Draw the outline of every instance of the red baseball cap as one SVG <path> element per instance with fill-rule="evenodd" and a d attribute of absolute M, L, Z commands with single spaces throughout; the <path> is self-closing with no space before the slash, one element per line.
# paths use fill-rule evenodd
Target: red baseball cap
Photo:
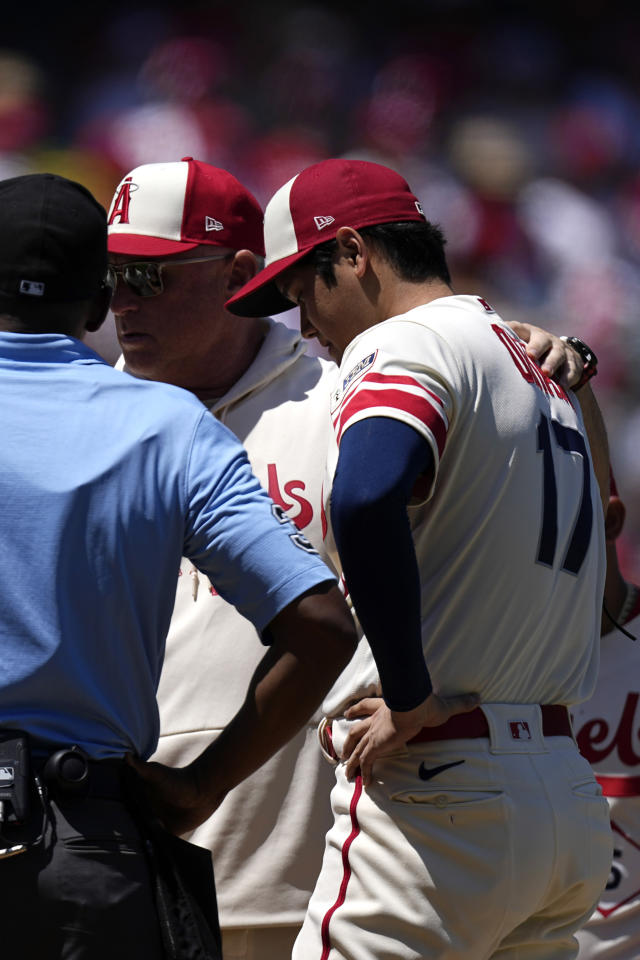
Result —
<path fill-rule="evenodd" d="M 225 305 L 230 312 L 243 316 L 262 316 L 292 309 L 292 303 L 281 295 L 275 283 L 276 278 L 317 246 L 334 238 L 342 225 L 357 228 L 392 222 L 425 221 L 425 217 L 420 203 L 401 176 L 390 168 L 368 161 L 341 159 L 330 159 L 309 166 L 277 191 L 265 209 L 264 232 L 266 252 L 265 268 L 239 290 Z"/>
<path fill-rule="evenodd" d="M 175 254 L 205 244 L 233 249 L 248 249 L 260 256 L 264 256 L 263 229 L 263 212 L 256 199 L 236 178 L 226 171 L 186 156 L 180 161 L 148 164 L 137 167 L 124 177 L 116 190 L 108 215 L 108 248 L 110 252 L 138 256 L 159 256 Z"/>

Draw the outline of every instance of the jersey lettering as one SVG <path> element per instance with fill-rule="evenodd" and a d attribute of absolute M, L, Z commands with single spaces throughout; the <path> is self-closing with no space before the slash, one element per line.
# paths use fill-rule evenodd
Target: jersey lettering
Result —
<path fill-rule="evenodd" d="M 276 463 L 268 464 L 268 492 L 272 500 L 284 510 L 289 511 L 297 504 L 299 509 L 296 515 L 289 517 L 299 530 L 305 529 L 311 522 L 313 518 L 313 509 L 311 503 L 295 491 L 306 489 L 304 481 L 298 480 L 287 481 L 284 485 L 284 492 L 293 502 L 287 502 L 282 494 L 278 477 Z"/>
<path fill-rule="evenodd" d="M 581 567 L 590 542 L 593 518 L 593 512 L 590 489 L 590 463 L 583 436 L 578 430 L 561 424 L 541 414 L 538 426 L 538 451 L 543 454 L 543 510 L 538 552 L 536 561 L 547 566 L 553 566 L 557 545 L 558 527 L 557 488 L 551 437 L 552 432 L 557 445 L 565 452 L 579 454 L 582 462 L 583 480 L 580 504 L 569 544 L 566 551 L 561 569 L 576 575 Z"/>
<path fill-rule="evenodd" d="M 564 389 L 548 377 L 527 354 L 524 343 L 518 338 L 497 324 L 492 324 L 491 327 L 508 351 L 516 367 L 526 381 L 539 389 L 547 396 L 559 398 L 570 404 L 569 399 Z"/>
<path fill-rule="evenodd" d="M 616 748 L 620 762 L 629 767 L 637 767 L 640 763 L 640 756 L 634 750 L 634 737 L 637 742 L 639 732 L 639 725 L 635 722 L 638 703 L 640 697 L 639 693 L 628 693 L 618 726 L 612 738 L 605 744 L 610 733 L 610 727 L 604 718 L 595 718 L 587 722 L 575 736 L 581 753 L 592 765 L 605 760 Z"/>

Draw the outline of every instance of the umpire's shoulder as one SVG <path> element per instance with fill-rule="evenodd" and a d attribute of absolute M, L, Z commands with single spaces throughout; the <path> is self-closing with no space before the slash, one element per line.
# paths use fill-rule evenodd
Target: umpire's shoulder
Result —
<path fill-rule="evenodd" d="M 123 370 L 109 368 L 109 386 L 118 396 L 120 402 L 128 400 L 132 405 L 132 418 L 139 419 L 147 411 L 151 416 L 171 418 L 182 415 L 195 419 L 199 418 L 206 409 L 203 403 L 191 392 L 183 388 L 170 384 L 138 378 Z"/>

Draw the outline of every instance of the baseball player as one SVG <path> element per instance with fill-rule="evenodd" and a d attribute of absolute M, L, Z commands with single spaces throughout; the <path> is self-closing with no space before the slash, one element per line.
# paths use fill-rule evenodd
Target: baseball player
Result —
<path fill-rule="evenodd" d="M 330 554 L 341 569 L 369 645 L 361 645 L 325 702 L 324 750 L 338 761 L 331 801 L 335 821 L 327 837 L 323 864 L 293 956 L 297 960 L 371 960 L 385 956 L 397 960 L 483 960 L 490 957 L 571 958 L 577 949 L 574 933 L 593 908 L 610 869 L 611 841 L 607 806 L 588 764 L 574 744 L 567 708 L 590 695 L 597 671 L 599 616 L 604 579 L 604 536 L 599 497 L 578 402 L 530 361 L 524 346 L 482 297 L 453 294 L 439 230 L 426 221 L 419 201 L 394 170 L 364 161 L 331 160 L 309 167 L 276 192 L 265 212 L 266 267 L 226 304 L 242 315 L 299 306 L 303 335 L 317 336 L 341 366 L 330 404 L 334 433 L 328 454 L 325 493 Z M 594 369 L 585 359 L 584 382 Z"/>
<path fill-rule="evenodd" d="M 616 541 L 622 531 L 625 517 L 625 507 L 619 496 L 612 475 L 611 494 L 606 516 L 607 567 L 600 647 L 601 659 L 597 685 L 592 698 L 574 709 L 574 729 L 581 752 L 592 765 L 610 807 L 614 844 L 613 860 L 607 885 L 591 918 L 578 935 L 580 960 L 636 960 L 640 953 L 640 745 L 638 741 L 638 718 L 640 650 L 636 641 L 640 633 L 640 588 L 624 579 L 619 568 Z"/>
<path fill-rule="evenodd" d="M 323 554 L 321 490 L 325 451 L 331 428 L 326 399 L 337 373 L 334 363 L 307 355 L 301 335 L 270 319 L 237 318 L 224 310 L 224 300 L 257 271 L 257 257 L 263 256 L 262 211 L 250 193 L 229 173 L 197 160 L 186 160 L 147 164 L 128 172 L 116 189 L 109 216 L 109 255 L 118 280 L 112 304 L 126 368 L 140 378 L 164 380 L 194 391 L 214 415 L 243 441 L 255 473 L 278 506 Z M 328 801 L 334 775 L 317 749 L 317 716 L 265 766 L 231 793 L 214 815 L 188 837 L 213 852 L 225 958 L 288 959 L 321 864 L 324 836 L 331 823 Z M 183 557 L 158 695 L 162 731 L 156 758 L 176 766 L 189 762 L 227 723 L 243 701 L 247 685 L 262 652 L 255 628 L 218 594 L 209 580 Z"/>

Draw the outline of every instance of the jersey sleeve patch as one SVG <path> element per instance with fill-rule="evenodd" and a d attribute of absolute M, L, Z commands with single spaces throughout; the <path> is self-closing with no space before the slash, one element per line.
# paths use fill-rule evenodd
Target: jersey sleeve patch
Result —
<path fill-rule="evenodd" d="M 425 428 L 433 435 L 440 458 L 444 450 L 448 427 L 448 421 L 442 400 L 437 395 L 410 376 L 370 372 L 361 379 L 358 390 L 347 395 L 333 417 L 334 427 L 338 444 L 345 429 L 357 420 L 372 416 L 386 416 L 406 422 L 425 433 Z"/>

